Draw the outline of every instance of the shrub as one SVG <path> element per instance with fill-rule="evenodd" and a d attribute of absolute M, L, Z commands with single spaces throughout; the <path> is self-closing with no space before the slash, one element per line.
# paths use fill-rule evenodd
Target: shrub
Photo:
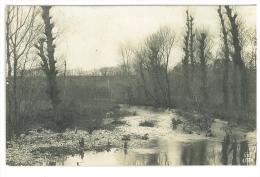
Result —
<path fill-rule="evenodd" d="M 176 129 L 179 124 L 184 123 L 182 121 L 178 119 L 172 118 L 172 128 L 175 129 Z"/>
<path fill-rule="evenodd" d="M 155 121 L 151 120 L 146 120 L 141 122 L 140 121 L 139 126 L 151 127 L 154 127 L 155 125 Z"/>

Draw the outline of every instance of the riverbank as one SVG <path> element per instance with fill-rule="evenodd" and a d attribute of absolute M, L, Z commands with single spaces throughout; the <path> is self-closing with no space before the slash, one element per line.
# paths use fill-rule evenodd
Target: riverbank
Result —
<path fill-rule="evenodd" d="M 110 122 L 107 118 L 104 122 L 107 122 L 103 129 L 95 130 L 91 134 L 84 130 L 77 130 L 77 131 L 69 129 L 62 133 L 55 133 L 49 130 L 35 130 L 29 131 L 27 135 L 23 134 L 19 137 L 7 143 L 7 165 L 20 165 L 24 166 L 37 165 L 43 165 L 47 162 L 54 162 L 61 157 L 65 156 L 69 156 L 81 153 L 83 151 L 104 151 L 113 148 L 123 149 L 127 141 L 127 148 L 132 149 L 145 148 L 149 146 L 149 142 L 159 137 L 162 138 L 166 138 L 173 142 L 188 142 L 204 140 L 221 141 L 225 134 L 225 129 L 228 123 L 215 118 L 212 124 L 212 129 L 213 137 L 207 137 L 206 132 L 200 131 L 197 128 L 191 127 L 192 132 L 188 132 L 184 131 L 184 126 L 188 126 L 188 118 L 181 114 L 175 110 L 155 109 L 151 107 L 134 107 L 121 106 L 120 111 L 136 112 L 134 115 L 119 118 L 115 122 L 112 118 Z M 236 137 L 240 137 L 248 133 L 247 130 L 240 127 L 233 127 L 232 131 Z M 172 128 L 172 118 L 182 121 L 183 122 L 174 129 Z M 251 141 L 255 141 L 255 132 L 251 132 L 249 137 Z M 152 126 L 146 126 L 139 123 L 144 122 L 152 122 Z M 84 145 L 78 143 L 84 138 Z"/>

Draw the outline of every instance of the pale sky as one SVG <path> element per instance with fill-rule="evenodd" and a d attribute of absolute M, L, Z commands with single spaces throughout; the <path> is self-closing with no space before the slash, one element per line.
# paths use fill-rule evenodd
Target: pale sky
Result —
<path fill-rule="evenodd" d="M 156 31 L 162 26 L 169 26 L 175 31 L 177 40 L 174 46 L 170 60 L 170 65 L 173 66 L 181 60 L 182 56 L 182 41 L 186 23 L 185 10 L 188 8 L 190 12 L 194 17 L 195 28 L 204 29 L 208 31 L 212 35 L 215 48 L 217 45 L 217 38 L 219 38 L 220 32 L 219 18 L 217 12 L 217 6 L 91 6 L 57 6 L 52 9 L 52 15 L 57 27 L 61 33 L 57 42 L 57 51 L 66 58 L 67 64 L 69 69 L 81 69 L 88 70 L 95 69 L 106 66 L 115 66 L 120 62 L 119 47 L 121 43 L 129 43 L 136 48 L 148 35 Z M 246 24 L 246 27 L 255 27 L 256 23 L 256 6 L 237 6 L 236 9 Z"/>

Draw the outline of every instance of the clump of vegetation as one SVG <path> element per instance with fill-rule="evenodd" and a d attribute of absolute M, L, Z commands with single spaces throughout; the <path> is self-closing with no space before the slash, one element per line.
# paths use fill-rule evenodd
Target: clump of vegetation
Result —
<path fill-rule="evenodd" d="M 123 135 L 122 140 L 127 141 L 131 140 L 130 139 L 130 135 Z"/>
<path fill-rule="evenodd" d="M 178 125 L 183 123 L 184 122 L 178 119 L 172 118 L 172 128 L 175 129 L 176 129 Z"/>
<path fill-rule="evenodd" d="M 146 120 L 141 122 L 140 121 L 139 126 L 151 127 L 154 127 L 156 123 L 154 120 Z"/>
<path fill-rule="evenodd" d="M 122 120 L 116 120 L 112 122 L 112 124 L 119 125 L 126 125 L 128 123 L 126 121 Z"/>
<path fill-rule="evenodd" d="M 141 139 L 146 140 L 150 139 L 149 138 L 149 134 L 147 133 L 145 134 L 141 137 Z"/>

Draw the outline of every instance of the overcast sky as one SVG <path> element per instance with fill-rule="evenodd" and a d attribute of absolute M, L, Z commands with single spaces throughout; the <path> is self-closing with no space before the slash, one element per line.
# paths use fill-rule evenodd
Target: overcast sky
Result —
<path fill-rule="evenodd" d="M 61 32 L 57 46 L 59 54 L 65 56 L 69 69 L 85 69 L 89 70 L 107 66 L 114 66 L 119 63 L 120 57 L 118 50 L 121 43 L 129 43 L 136 47 L 150 34 L 156 31 L 162 26 L 169 26 L 175 31 L 177 39 L 173 49 L 173 54 L 170 60 L 171 67 L 181 60 L 182 54 L 181 48 L 182 40 L 185 27 L 185 10 L 189 9 L 190 13 L 194 16 L 195 27 L 202 29 L 208 30 L 212 36 L 213 40 L 216 44 L 220 34 L 219 27 L 219 20 L 217 12 L 217 6 L 96 6 L 92 7 L 86 6 L 57 6 L 52 9 L 52 15 L 57 27 Z M 256 23 L 256 10 L 255 6 L 241 6 L 235 8 L 243 19 L 247 27 L 254 27 Z"/>

